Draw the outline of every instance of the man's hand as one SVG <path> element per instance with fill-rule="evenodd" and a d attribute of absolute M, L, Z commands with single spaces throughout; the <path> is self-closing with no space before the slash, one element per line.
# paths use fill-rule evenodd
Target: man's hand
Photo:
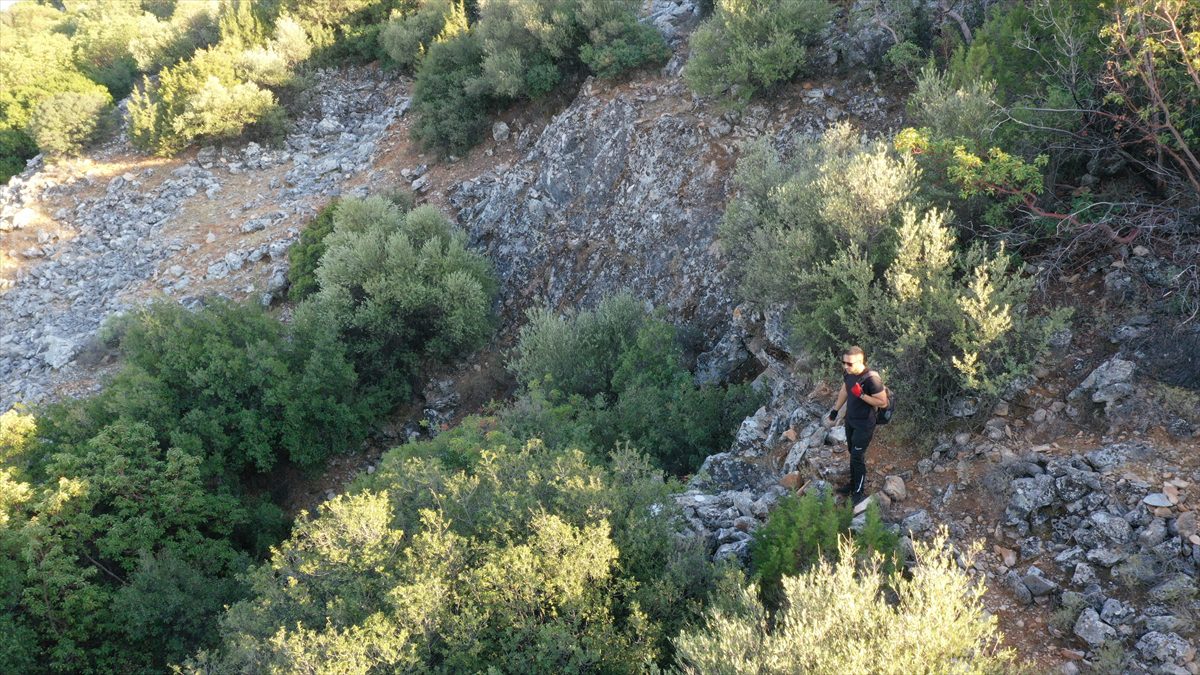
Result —
<path fill-rule="evenodd" d="M 863 392 L 862 388 L 861 383 L 856 382 L 853 387 L 850 388 L 850 393 L 856 397 L 861 397 Z"/>
<path fill-rule="evenodd" d="M 838 414 L 838 409 L 831 409 L 829 412 L 822 420 L 823 425 L 827 428 L 831 427 L 835 424 Z"/>

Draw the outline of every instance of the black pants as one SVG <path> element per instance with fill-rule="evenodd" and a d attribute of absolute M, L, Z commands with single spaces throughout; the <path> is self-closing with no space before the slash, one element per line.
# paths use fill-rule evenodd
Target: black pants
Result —
<path fill-rule="evenodd" d="M 874 425 L 862 427 L 855 427 L 847 424 L 845 428 L 850 457 L 851 489 L 854 493 L 862 492 L 865 486 L 866 470 L 865 457 L 867 448 L 873 437 Z"/>

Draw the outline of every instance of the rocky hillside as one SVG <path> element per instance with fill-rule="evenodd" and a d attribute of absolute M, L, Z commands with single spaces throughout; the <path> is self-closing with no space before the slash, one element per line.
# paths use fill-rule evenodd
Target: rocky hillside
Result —
<path fill-rule="evenodd" d="M 676 42 L 677 56 L 663 69 L 611 87 L 587 80 L 561 110 L 520 109 L 506 112 L 486 143 L 466 157 L 439 163 L 414 151 L 408 140 L 409 83 L 370 68 L 321 73 L 313 107 L 279 149 L 251 144 L 194 150 L 172 161 L 141 157 L 119 143 L 81 160 L 50 167 L 35 162 L 0 191 L 0 410 L 17 403 L 33 404 L 98 386 L 107 353 L 97 332 L 104 319 L 159 297 L 194 305 L 213 294 L 279 302 L 286 283 L 286 249 L 315 212 L 333 196 L 409 187 L 422 200 L 452 206 L 475 248 L 492 259 L 502 286 L 498 302 L 504 342 L 530 306 L 581 307 L 626 287 L 700 332 L 696 378 L 713 383 L 750 370 L 770 396 L 767 404 L 742 424 L 733 447 L 712 456 L 678 499 L 717 558 L 744 558 L 754 533 L 778 498 L 796 489 L 823 490 L 845 470 L 844 438 L 818 423 L 834 394 L 807 376 L 809 357 L 792 352 L 780 316 L 736 307 L 717 240 L 717 228 L 742 142 L 762 137 L 782 146 L 844 119 L 867 131 L 899 127 L 903 101 L 867 77 L 793 83 L 771 101 L 734 114 L 693 98 L 679 78 L 683 39 L 698 13 L 693 3 L 659 0 L 651 4 L 651 21 Z M 1075 672 L 1114 639 L 1131 651 L 1131 668 L 1162 673 L 1200 672 L 1195 648 L 1200 539 L 1194 507 L 1200 483 L 1200 430 L 1191 419 L 1155 402 L 1152 383 L 1137 378 L 1145 322 L 1134 318 L 1110 333 L 1064 334 L 1037 373 L 988 411 L 963 400 L 961 431 L 937 438 L 897 439 L 882 431 L 869 463 L 886 520 L 910 539 L 946 525 L 958 546 L 985 542 L 972 572 L 989 583 L 988 601 L 1012 644 L 1044 666 Z M 1127 290 L 1124 268 L 1090 270 L 1094 290 L 1120 307 Z M 460 401 L 447 380 L 434 387 L 442 401 Z M 827 59 L 854 62 L 862 54 L 830 50 Z M 873 44 L 866 27 L 855 45 Z"/>

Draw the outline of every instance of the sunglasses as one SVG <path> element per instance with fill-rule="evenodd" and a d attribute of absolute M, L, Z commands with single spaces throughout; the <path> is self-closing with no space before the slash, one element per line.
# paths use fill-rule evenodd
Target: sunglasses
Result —
<path fill-rule="evenodd" d="M 846 366 L 850 366 L 854 365 L 854 362 L 846 361 L 841 361 L 842 365 Z"/>

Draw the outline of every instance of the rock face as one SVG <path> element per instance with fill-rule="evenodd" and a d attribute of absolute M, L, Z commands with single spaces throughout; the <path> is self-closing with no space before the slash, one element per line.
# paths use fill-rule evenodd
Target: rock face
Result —
<path fill-rule="evenodd" d="M 886 99 L 868 86 L 829 89 L 818 99 L 805 99 L 795 111 L 754 106 L 739 114 L 723 112 L 714 105 L 694 104 L 683 82 L 676 78 L 633 84 L 616 96 L 585 81 L 577 98 L 548 124 L 538 138 L 526 138 L 529 130 L 517 135 L 516 146 L 529 148 L 520 161 L 463 182 L 450 198 L 473 246 L 491 257 L 501 284 L 501 316 L 519 322 L 525 307 L 545 304 L 557 309 L 594 305 L 602 298 L 625 288 L 666 311 L 671 319 L 698 326 L 712 345 L 729 329 L 734 289 L 723 273 L 725 265 L 717 239 L 717 228 L 731 185 L 740 142 L 762 136 L 787 145 L 800 133 L 819 133 L 831 124 L 826 115 L 832 98 L 860 123 L 885 124 L 891 119 Z M 743 360 L 745 352 L 736 337 L 702 369 L 717 373 Z"/>
<path fill-rule="evenodd" d="M 708 155 L 711 151 L 704 131 L 684 116 L 667 113 L 645 121 L 644 103 L 626 98 L 604 99 L 590 94 L 588 84 L 579 99 L 547 127 L 521 165 L 504 175 L 487 176 L 463 186 L 454 199 L 461 207 L 459 218 L 469 229 L 472 244 L 483 250 L 494 260 L 506 302 L 516 303 L 526 294 L 537 294 L 552 306 L 593 305 L 606 295 L 627 287 L 675 316 L 713 327 L 726 318 L 733 304 L 714 241 L 728 177 Z M 662 95 L 681 96 L 677 83 Z"/>
<path fill-rule="evenodd" d="M 197 305 L 217 280 L 227 289 L 236 281 L 237 292 L 256 291 L 267 303 L 286 287 L 286 251 L 302 224 L 352 175 L 370 169 L 378 141 L 406 101 L 395 97 L 394 83 L 366 69 L 318 73 L 320 98 L 314 115 L 299 119 L 284 148 L 265 149 L 252 142 L 242 147 L 203 147 L 190 162 L 176 161 L 174 168 L 147 168 L 106 179 L 42 168 L 38 162 L 0 188 L 0 249 L 4 249 L 6 234 L 37 226 L 40 211 L 49 200 L 73 204 L 50 214 L 54 225 L 36 233 L 37 244 L 24 251 L 16 279 L 0 285 L 0 412 L 17 402 L 33 404 L 43 400 L 56 383 L 79 378 L 72 360 L 89 344 L 103 320 L 160 295 Z M 198 204 L 227 219 L 231 239 L 219 242 L 215 233 L 189 238 L 189 223 L 177 221 L 182 210 Z M 258 184 L 246 202 L 228 203 L 233 185 Z M 125 154 L 131 150 L 119 142 L 101 151 Z"/>

